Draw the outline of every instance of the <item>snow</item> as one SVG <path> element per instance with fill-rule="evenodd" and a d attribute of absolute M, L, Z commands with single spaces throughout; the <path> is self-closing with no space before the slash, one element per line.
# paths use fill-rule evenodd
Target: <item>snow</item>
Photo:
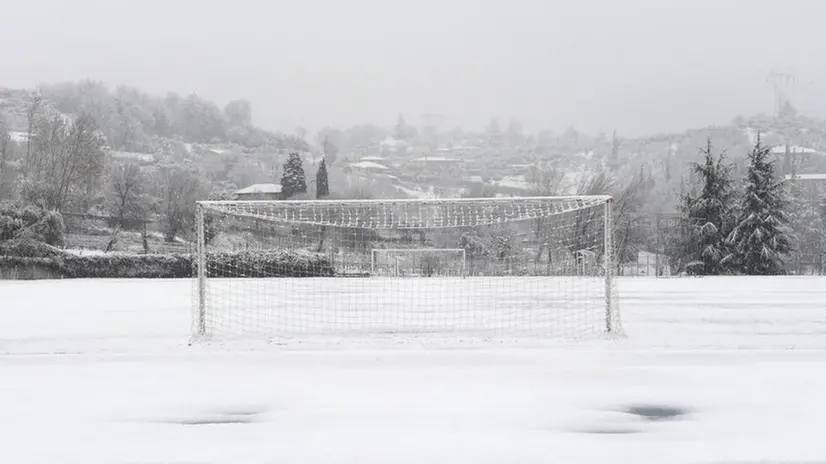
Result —
<path fill-rule="evenodd" d="M 133 152 L 121 151 L 112 151 L 111 156 L 117 159 L 132 160 L 143 162 L 152 162 L 155 160 L 155 156 L 150 153 Z"/>
<path fill-rule="evenodd" d="M 380 141 L 380 146 L 383 147 L 395 148 L 408 145 L 405 141 L 396 139 L 388 136 L 381 143 Z"/>
<path fill-rule="evenodd" d="M 785 177 L 786 180 L 794 180 L 809 181 L 807 180 L 815 181 L 826 180 L 826 173 L 815 173 L 811 174 L 797 174 L 793 176 L 788 173 Z"/>
<path fill-rule="evenodd" d="M 426 199 L 431 199 L 435 197 L 432 186 L 428 189 L 424 190 L 417 188 L 408 188 L 401 186 L 398 185 L 394 186 L 397 190 L 411 198 Z"/>
<path fill-rule="evenodd" d="M 443 163 L 454 163 L 461 162 L 461 160 L 456 158 L 440 157 L 426 156 L 428 157 L 423 157 L 417 158 L 413 161 L 417 162 L 428 163 L 426 162 Z"/>
<path fill-rule="evenodd" d="M 361 161 L 356 163 L 351 163 L 349 166 L 353 168 L 362 169 L 368 169 L 385 170 L 389 168 L 381 164 L 369 161 Z"/>
<path fill-rule="evenodd" d="M 73 248 L 64 248 L 61 250 L 72 255 L 83 256 L 102 256 L 107 255 L 107 252 L 103 250 L 97 249 Z M 111 254 L 112 252 L 108 253 Z"/>
<path fill-rule="evenodd" d="M 517 176 L 504 176 L 497 184 L 501 187 L 516 189 L 527 190 L 531 190 L 535 189 L 535 185 L 527 181 L 524 175 L 519 175 Z"/>
<path fill-rule="evenodd" d="M 268 183 L 264 183 L 262 184 L 254 184 L 234 192 L 235 195 L 239 195 L 261 193 L 273 194 L 282 192 L 282 187 L 280 184 Z"/>
<path fill-rule="evenodd" d="M 628 339 L 537 349 L 491 347 L 459 350 L 419 349 L 287 350 L 274 346 L 235 349 L 219 345 L 189 345 L 191 280 L 140 280 L 0 281 L 0 462 L 19 463 L 585 463 L 813 462 L 826 457 L 826 443 L 822 438 L 826 405 L 822 395 L 826 384 L 826 277 L 760 278 L 625 278 L 619 281 L 623 319 Z M 633 405 L 659 405 L 676 410 L 672 418 L 636 414 Z"/>
<path fill-rule="evenodd" d="M 9 132 L 9 135 L 12 141 L 19 143 L 26 143 L 28 140 L 28 133 L 26 132 L 12 131 L 14 132 Z"/>
<path fill-rule="evenodd" d="M 818 152 L 815 149 L 799 146 L 792 145 L 788 147 L 788 152 L 794 154 L 814 154 Z M 771 151 L 772 154 L 787 154 L 787 147 L 784 145 L 780 145 L 772 148 Z"/>

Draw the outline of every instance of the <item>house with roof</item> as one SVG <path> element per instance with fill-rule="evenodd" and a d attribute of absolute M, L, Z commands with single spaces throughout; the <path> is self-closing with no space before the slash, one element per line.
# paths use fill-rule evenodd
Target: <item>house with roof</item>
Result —
<path fill-rule="evenodd" d="M 785 179 L 790 182 L 797 183 L 811 200 L 816 201 L 826 195 L 826 173 L 812 173 L 808 174 L 802 174 L 786 175 Z"/>
<path fill-rule="evenodd" d="M 409 147 L 407 142 L 393 138 L 394 137 L 386 137 L 383 141 L 379 143 L 379 148 L 382 155 L 386 155 L 403 154 L 407 152 Z"/>
<path fill-rule="evenodd" d="M 261 184 L 254 184 L 239 190 L 233 192 L 233 199 L 243 201 L 266 200 L 283 200 L 282 187 L 280 184 L 268 183 L 263 183 Z"/>
<path fill-rule="evenodd" d="M 389 169 L 387 166 L 373 161 L 360 161 L 355 163 L 351 163 L 346 166 L 345 172 L 350 172 L 357 175 L 367 176 L 382 173 L 386 173 Z"/>
<path fill-rule="evenodd" d="M 437 156 L 425 156 L 409 161 L 408 166 L 420 174 L 435 175 L 442 177 L 455 177 L 460 178 L 465 174 L 464 169 L 464 161 L 457 158 Z"/>

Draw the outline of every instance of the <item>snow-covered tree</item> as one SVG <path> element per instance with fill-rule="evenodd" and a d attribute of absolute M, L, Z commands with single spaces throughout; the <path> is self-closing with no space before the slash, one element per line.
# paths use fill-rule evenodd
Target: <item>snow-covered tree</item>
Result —
<path fill-rule="evenodd" d="M 306 176 L 303 167 L 303 163 L 300 155 L 296 152 L 292 152 L 283 166 L 283 172 L 281 180 L 282 192 L 285 198 L 288 198 L 299 193 L 306 193 L 307 189 Z"/>
<path fill-rule="evenodd" d="M 715 157 L 710 139 L 701 151 L 704 156 L 704 161 L 693 163 L 691 169 L 699 179 L 699 192 L 695 194 L 687 193 L 682 194 L 679 207 L 684 225 L 684 233 L 682 248 L 683 254 L 682 259 L 688 272 L 697 275 L 720 275 L 730 271 L 731 250 L 727 238 L 736 222 L 736 218 L 732 206 L 734 198 L 731 175 L 731 166 L 726 162 L 723 152 Z"/>
<path fill-rule="evenodd" d="M 407 124 L 405 119 L 403 115 L 399 114 L 393 133 L 394 139 L 399 140 L 408 141 L 416 137 L 416 128 Z"/>
<path fill-rule="evenodd" d="M 329 187 L 329 182 L 325 159 L 322 158 L 319 165 L 316 175 L 316 198 L 320 199 L 324 197 L 329 196 L 330 192 Z"/>
<path fill-rule="evenodd" d="M 815 268 L 821 271 L 822 257 L 826 252 L 826 197 L 819 200 L 808 196 L 799 183 L 793 181 L 790 186 L 790 203 L 789 214 L 790 226 L 793 231 L 795 240 L 795 247 L 803 261 L 814 264 Z"/>
<path fill-rule="evenodd" d="M 728 242 L 732 248 L 731 258 L 738 271 L 747 275 L 774 275 L 784 273 L 783 261 L 793 250 L 793 237 L 786 209 L 790 205 L 786 195 L 784 183 L 777 181 L 774 170 L 774 162 L 769 159 L 771 148 L 763 144 L 759 138 L 748 156 L 748 164 L 745 181 L 745 188 L 742 199 L 737 224 L 729 235 Z"/>

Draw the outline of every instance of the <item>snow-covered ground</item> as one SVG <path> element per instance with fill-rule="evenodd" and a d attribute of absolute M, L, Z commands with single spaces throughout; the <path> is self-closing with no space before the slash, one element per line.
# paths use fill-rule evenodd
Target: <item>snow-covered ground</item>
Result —
<path fill-rule="evenodd" d="M 25 282 L 0 281 L 0 463 L 657 463 L 826 461 L 826 278 L 785 278 L 621 279 L 619 283 L 626 340 L 584 343 L 554 348 L 393 349 L 309 350 L 263 347 L 189 346 L 191 281 L 80 280 Z"/>

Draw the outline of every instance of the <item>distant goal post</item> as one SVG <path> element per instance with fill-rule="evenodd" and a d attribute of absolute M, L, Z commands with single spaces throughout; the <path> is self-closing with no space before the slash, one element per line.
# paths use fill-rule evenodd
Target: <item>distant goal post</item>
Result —
<path fill-rule="evenodd" d="M 468 340 L 576 338 L 621 334 L 613 243 L 613 200 L 609 195 L 580 196 L 379 200 L 239 201 L 206 201 L 197 203 L 192 330 L 192 340 L 263 338 L 281 343 L 309 340 L 374 340 L 384 338 L 411 340 Z"/>
<path fill-rule="evenodd" d="M 371 275 L 375 277 L 444 277 L 448 276 L 455 277 L 465 277 L 466 252 L 465 248 L 373 248 L 371 252 Z"/>

